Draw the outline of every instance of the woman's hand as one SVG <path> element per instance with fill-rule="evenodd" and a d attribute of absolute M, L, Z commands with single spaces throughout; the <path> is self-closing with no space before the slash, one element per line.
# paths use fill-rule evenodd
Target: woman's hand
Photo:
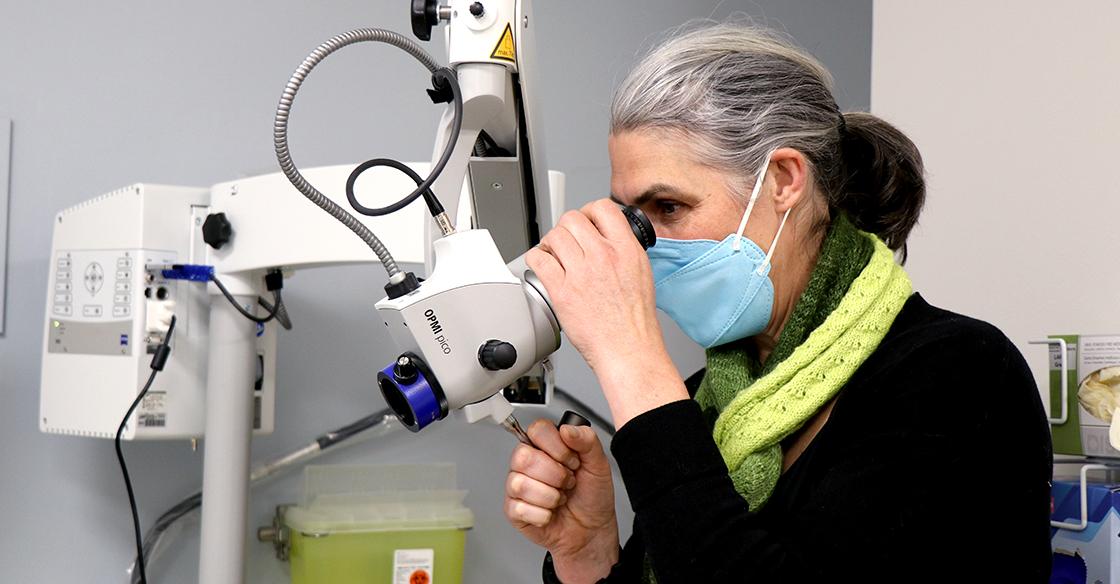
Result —
<path fill-rule="evenodd" d="M 618 559 L 619 539 L 610 466 L 596 433 L 591 428 L 566 425 L 558 429 L 542 418 L 531 424 L 527 431 L 536 448 L 521 443 L 514 451 L 506 484 L 505 512 L 510 523 L 531 541 L 547 549 L 552 553 L 557 575 L 564 583 L 594 582 L 606 576 Z"/>
<path fill-rule="evenodd" d="M 620 428 L 636 415 L 670 402 L 689 398 L 684 385 L 664 346 L 661 329 L 656 317 L 655 296 L 649 260 L 619 208 L 609 200 L 601 199 L 562 216 L 557 226 L 544 237 L 539 246 L 527 252 L 526 262 L 545 286 L 564 332 L 598 377 L 610 406 L 616 427 Z"/>
<path fill-rule="evenodd" d="M 527 253 L 526 261 L 545 285 L 567 337 L 596 371 L 621 357 L 621 352 L 628 348 L 637 353 L 662 344 L 661 330 L 655 314 L 655 298 L 649 261 L 617 205 L 606 199 L 588 204 L 579 211 L 569 211 L 562 216 L 556 227 L 544 236 L 538 246 Z"/>

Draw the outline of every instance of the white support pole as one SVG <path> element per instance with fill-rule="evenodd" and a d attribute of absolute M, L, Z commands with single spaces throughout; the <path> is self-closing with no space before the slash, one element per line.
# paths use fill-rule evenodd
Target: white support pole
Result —
<path fill-rule="evenodd" d="M 242 315 L 224 297 L 211 295 L 210 330 L 204 447 L 204 465 L 199 576 L 199 584 L 242 584 L 245 580 L 245 551 L 250 461 L 250 445 L 253 417 L 253 386 L 255 378 L 255 341 L 256 325 Z M 238 302 L 252 312 L 257 295 L 236 293 L 250 288 L 231 276 L 226 276 Z"/>

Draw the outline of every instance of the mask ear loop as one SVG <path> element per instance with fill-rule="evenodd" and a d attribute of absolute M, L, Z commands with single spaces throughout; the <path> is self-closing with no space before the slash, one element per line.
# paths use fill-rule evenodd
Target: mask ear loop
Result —
<path fill-rule="evenodd" d="M 732 250 L 738 252 L 741 248 L 741 239 L 754 206 L 760 194 L 764 179 L 770 163 L 773 151 L 767 154 L 765 163 L 758 172 L 756 180 L 747 206 L 736 233 L 736 237 L 732 244 Z"/>
<path fill-rule="evenodd" d="M 763 262 L 759 266 L 755 273 L 761 275 L 764 273 L 764 269 L 769 266 L 775 251 L 777 243 L 792 209 L 787 209 L 787 210 L 782 219 Z"/>

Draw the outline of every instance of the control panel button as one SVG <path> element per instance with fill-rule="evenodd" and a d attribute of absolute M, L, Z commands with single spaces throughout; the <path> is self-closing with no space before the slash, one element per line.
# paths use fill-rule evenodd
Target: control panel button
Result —
<path fill-rule="evenodd" d="M 113 311 L 113 317 L 126 317 L 130 315 L 130 306 L 114 306 Z"/>
<path fill-rule="evenodd" d="M 55 294 L 54 299 L 54 304 L 66 304 L 71 302 L 72 295 L 68 293 L 63 293 L 59 294 Z"/>
<path fill-rule="evenodd" d="M 115 285 L 115 290 L 118 292 L 129 292 L 131 289 L 131 283 L 127 281 L 118 281 Z"/>
<path fill-rule="evenodd" d="M 57 269 L 70 269 L 71 265 L 71 262 L 69 258 L 59 258 L 57 261 Z"/>
<path fill-rule="evenodd" d="M 118 258 L 117 263 L 117 268 L 131 268 L 132 264 L 132 259 L 128 257 L 124 257 L 122 258 Z"/>
<path fill-rule="evenodd" d="M 72 313 L 72 307 L 68 305 L 55 305 L 53 309 L 54 313 L 59 315 L 66 316 L 70 316 Z"/>
<path fill-rule="evenodd" d="M 72 284 L 68 282 L 56 282 L 55 287 L 55 292 L 70 292 L 72 289 Z"/>
<path fill-rule="evenodd" d="M 116 280 L 130 280 L 132 275 L 131 270 L 118 270 L 116 273 Z"/>
<path fill-rule="evenodd" d="M 56 274 L 56 278 L 61 281 L 69 281 L 71 278 L 71 272 L 68 270 L 59 270 Z"/>
<path fill-rule="evenodd" d="M 84 305 L 83 308 L 83 316 L 90 317 L 100 317 L 103 313 L 103 309 L 101 305 Z"/>
<path fill-rule="evenodd" d="M 91 262 L 86 268 L 84 274 L 85 287 L 91 295 L 96 295 L 102 287 L 104 279 L 104 271 L 100 264 L 96 262 Z"/>
<path fill-rule="evenodd" d="M 129 294 L 115 294 L 114 298 L 114 302 L 118 304 L 129 304 L 131 300 Z"/>

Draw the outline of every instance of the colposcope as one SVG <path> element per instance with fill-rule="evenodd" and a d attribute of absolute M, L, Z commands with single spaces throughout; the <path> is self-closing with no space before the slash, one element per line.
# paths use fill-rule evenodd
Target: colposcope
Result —
<path fill-rule="evenodd" d="M 526 265 L 525 254 L 505 264 L 487 230 L 478 229 L 451 234 L 435 242 L 436 267 L 430 278 L 406 295 L 386 298 L 375 305 L 395 341 L 405 352 L 378 373 L 378 385 L 386 401 L 406 427 L 416 432 L 448 415 L 451 410 L 462 409 L 469 423 L 489 418 L 517 435 L 524 443 L 529 441 L 500 390 L 516 381 L 559 348 L 561 328 L 544 285 Z M 647 250 L 657 241 L 648 218 L 636 207 L 621 208 L 638 242 Z"/>
<path fill-rule="evenodd" d="M 280 172 L 196 187 L 136 183 L 60 211 L 54 218 L 43 336 L 39 428 L 51 434 L 131 440 L 204 440 L 199 582 L 233 584 L 244 581 L 251 438 L 275 431 L 278 323 L 289 322 L 278 291 L 287 277 L 320 266 L 381 263 L 388 275 L 385 297 L 373 306 L 397 347 L 395 359 L 382 368 L 369 368 L 370 391 L 376 385 L 399 419 L 415 432 L 460 410 L 468 422 L 491 420 L 527 441 L 507 396 L 527 407 L 547 405 L 554 383 L 547 357 L 560 347 L 560 327 L 545 289 L 525 265 L 522 253 L 537 243 L 563 209 L 564 177 L 547 165 L 534 48 L 536 31 L 543 29 L 527 0 L 410 0 L 413 34 L 429 41 L 433 26 L 444 25 L 447 64 L 441 64 L 414 41 L 384 28 L 358 28 L 328 39 L 305 57 L 283 87 L 275 113 L 272 139 Z M 376 158 L 363 163 L 300 169 L 288 145 L 288 124 L 297 92 L 317 65 L 333 53 L 357 42 L 394 46 L 417 60 L 431 76 L 432 88 L 416 93 L 418 104 L 444 104 L 429 165 Z M 638 240 L 647 248 L 656 241 L 651 225 L 637 209 L 623 209 Z M 152 349 L 170 347 L 165 370 L 143 391 Z M 373 197 L 407 195 L 381 208 L 370 207 Z M 402 267 L 423 265 L 420 278 Z M 171 317 L 178 322 L 169 342 Z M 561 422 L 582 423 L 567 414 Z M 383 295 L 370 290 L 369 301 Z"/>

